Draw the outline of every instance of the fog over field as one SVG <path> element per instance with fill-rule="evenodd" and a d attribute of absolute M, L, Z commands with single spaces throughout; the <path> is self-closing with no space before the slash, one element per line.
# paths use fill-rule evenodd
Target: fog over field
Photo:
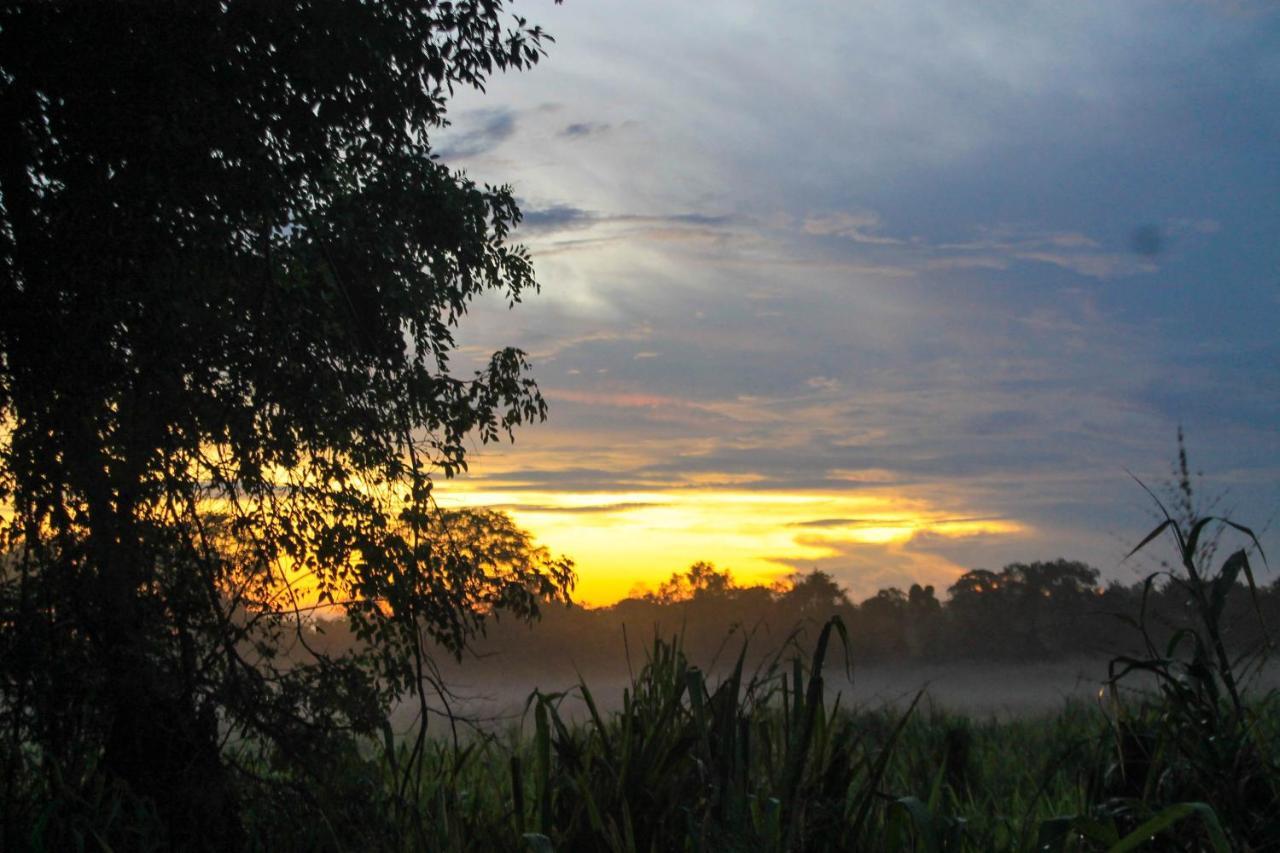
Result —
<path fill-rule="evenodd" d="M 921 689 L 925 692 L 923 703 L 976 715 L 1011 716 L 1057 712 L 1067 700 L 1096 700 L 1108 669 L 1105 660 L 1084 660 L 1038 664 L 979 663 L 955 665 L 879 665 L 855 668 L 849 678 L 841 667 L 832 667 L 825 678 L 829 694 L 840 693 L 840 705 L 876 708 L 887 705 L 906 706 Z M 540 679 L 528 673 L 510 673 L 508 678 L 491 669 L 482 677 L 460 678 L 449 687 L 458 694 L 449 703 L 456 713 L 498 726 L 518 721 L 532 691 L 566 692 L 564 707 L 574 719 L 586 715 L 586 707 L 573 687 L 577 679 L 571 671 Z M 625 671 L 585 678 L 600 711 L 621 709 L 623 692 L 630 683 Z M 411 723 L 417 711 L 414 701 L 408 702 L 397 712 L 397 728 Z"/>
<path fill-rule="evenodd" d="M 1104 704 L 1109 660 L 1101 658 L 1079 658 L 1069 660 L 1032 663 L 982 662 L 946 663 L 880 663 L 857 667 L 847 673 L 842 663 L 827 664 L 824 675 L 828 696 L 839 696 L 840 706 L 873 709 L 888 706 L 904 708 L 923 690 L 922 705 L 981 717 L 1008 718 L 1057 714 L 1070 700 Z M 553 666 L 542 672 L 506 670 L 496 658 L 477 666 L 469 666 L 447 677 L 452 711 L 494 730 L 518 723 L 533 690 L 565 693 L 562 706 L 566 716 L 581 720 L 588 711 L 575 687 L 580 679 L 570 666 Z M 603 712 L 619 710 L 630 681 L 625 664 L 615 671 L 596 671 L 582 675 L 599 710 Z M 1259 693 L 1280 688 L 1280 666 L 1272 661 L 1249 685 Z M 403 704 L 396 714 L 396 729 L 408 728 L 417 714 L 416 699 Z M 1125 694 L 1131 694 L 1143 681 L 1136 674 L 1126 679 Z M 712 685 L 728 674 L 726 665 L 712 671 Z M 779 672 L 790 672 L 789 659 Z M 643 655 L 632 663 L 642 666 Z"/>

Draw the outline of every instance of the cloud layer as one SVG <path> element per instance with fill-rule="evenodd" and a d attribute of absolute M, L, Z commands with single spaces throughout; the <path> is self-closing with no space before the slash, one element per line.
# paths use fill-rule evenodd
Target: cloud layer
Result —
<path fill-rule="evenodd" d="M 1133 3 L 833 4 L 782 12 L 728 0 L 695 4 L 606 2 L 548 9 L 542 22 L 558 37 L 548 61 L 529 74 L 496 79 L 484 96 L 461 96 L 438 150 L 477 179 L 514 184 L 526 214 L 517 236 L 531 248 L 545 292 L 513 310 L 481 304 L 464 325 L 464 354 L 476 358 L 505 343 L 529 350 L 552 411 L 548 424 L 522 432 L 515 447 L 480 450 L 470 479 L 452 489 L 497 494 L 555 548 L 584 551 L 584 589 L 614 573 L 603 545 L 644 541 L 651 580 L 694 558 L 746 561 L 751 539 L 720 529 L 695 504 L 741 494 L 760 520 L 754 572 L 823 566 L 860 592 L 919 573 L 935 582 L 970 566 L 1060 556 L 1092 560 L 1112 576 L 1133 579 L 1117 561 L 1149 520 L 1144 496 L 1124 471 L 1157 481 L 1167 475 L 1177 424 L 1185 425 L 1194 462 L 1245 523 L 1262 527 L 1276 514 L 1280 468 L 1280 205 L 1280 162 L 1273 153 L 1280 134 L 1280 16 L 1268 5 L 1139 0 Z M 918 518 L 877 543 L 832 505 L 870 497 Z M 650 523 L 651 502 L 702 521 L 705 537 Z M 963 535 L 938 520 L 998 519 Z M 812 514 L 778 509 L 811 497 Z M 612 511 L 583 509 L 584 494 Z"/>

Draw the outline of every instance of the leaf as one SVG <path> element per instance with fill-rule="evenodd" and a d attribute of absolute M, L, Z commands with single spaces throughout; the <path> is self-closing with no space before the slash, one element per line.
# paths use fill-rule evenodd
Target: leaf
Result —
<path fill-rule="evenodd" d="M 922 849 L 926 851 L 932 851 L 938 849 L 938 841 L 935 829 L 935 819 L 929 808 L 916 797 L 899 797 L 891 804 L 891 809 L 896 809 L 908 816 L 913 827 L 916 840 Z M 915 849 L 904 846 L 900 849 Z"/>
<path fill-rule="evenodd" d="M 1187 552 L 1194 557 L 1197 551 L 1199 539 L 1202 532 L 1208 524 L 1215 520 L 1212 515 L 1196 520 L 1187 536 Z"/>
<path fill-rule="evenodd" d="M 1171 519 L 1166 519 L 1143 538 L 1139 544 L 1126 554 L 1123 560 L 1127 560 L 1143 548 L 1162 533 L 1166 529 L 1173 525 L 1176 529 L 1176 523 Z"/>
<path fill-rule="evenodd" d="M 1066 843 L 1075 829 L 1077 819 L 1073 817 L 1058 817 L 1043 821 L 1039 824 L 1035 849 L 1038 853 L 1063 853 Z"/>
<path fill-rule="evenodd" d="M 549 837 L 545 835 L 537 833 L 525 833 L 522 838 L 527 849 L 533 853 L 555 853 L 554 847 Z"/>
<path fill-rule="evenodd" d="M 1126 853 L 1149 845 L 1159 833 L 1163 832 L 1189 817 L 1196 816 L 1200 817 L 1209 835 L 1210 842 L 1217 853 L 1230 853 L 1231 849 L 1215 812 L 1208 804 L 1201 802 L 1188 802 L 1167 807 L 1108 849 L 1108 853 Z"/>
<path fill-rule="evenodd" d="M 1239 524 L 1225 518 L 1221 519 L 1222 523 L 1248 536 L 1251 541 L 1258 550 L 1265 564 L 1266 560 L 1265 554 L 1261 545 L 1254 531 L 1248 527 Z"/>

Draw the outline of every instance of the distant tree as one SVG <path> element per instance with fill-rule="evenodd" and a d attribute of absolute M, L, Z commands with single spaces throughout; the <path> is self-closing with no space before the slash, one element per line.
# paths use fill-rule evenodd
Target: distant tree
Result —
<path fill-rule="evenodd" d="M 517 18 L 505 24 L 502 3 L 292 3 L 192 0 L 180 3 L 2 3 L 0 10 L 0 510 L 4 536 L 0 569 L 0 706 L 11 744 L 36 750 L 52 784 L 74 784 L 93 768 L 153 802 L 172 830 L 171 843 L 233 844 L 237 807 L 219 745 L 228 728 L 243 748 L 258 742 L 291 766 L 320 766 L 327 737 L 371 731 L 394 697 L 421 690 L 423 631 L 457 652 L 488 612 L 534 615 L 540 599 L 567 588 L 566 565 L 526 559 L 496 570 L 486 548 L 518 543 L 489 516 L 485 535 L 459 550 L 437 535 L 431 479 L 465 469 L 468 437 L 491 442 L 546 412 L 520 351 L 505 348 L 471 376 L 450 370 L 455 328 L 474 298 L 493 291 L 512 303 L 537 286 L 527 253 L 506 240 L 520 215 L 509 188 L 478 186 L 434 158 L 429 139 L 444 123 L 446 96 L 457 86 L 481 86 L 494 70 L 527 68 L 542 55 L 543 32 Z M 272 663 L 288 636 L 305 640 L 306 608 L 341 608 L 366 651 L 303 666 Z"/>
<path fill-rule="evenodd" d="M 964 573 L 951 588 L 949 610 L 954 625 L 971 651 L 990 655 L 1020 657 L 1037 657 L 1062 648 L 1067 642 L 1066 627 L 1096 595 L 1099 571 L 1083 563 L 1059 559 L 1054 561 L 1010 564 L 997 573 L 979 569 Z"/>
<path fill-rule="evenodd" d="M 908 590 L 904 633 L 907 646 L 913 656 L 919 657 L 931 654 L 938 644 L 942 611 L 942 604 L 936 597 L 933 585 L 922 586 L 914 582 Z"/>
<path fill-rule="evenodd" d="M 1062 559 L 1047 562 L 1019 563 L 1010 564 L 1002 570 L 1000 583 L 1006 588 L 1018 588 L 1023 595 L 1038 599 L 1067 600 L 1096 591 L 1100 572 L 1084 563 Z"/>
<path fill-rule="evenodd" d="M 863 601 L 859 608 L 865 612 L 873 612 L 879 614 L 894 614 L 901 613 L 907 605 L 909 598 L 902 590 L 896 587 L 889 587 L 880 590 L 873 596 Z"/>
<path fill-rule="evenodd" d="M 905 648 L 906 638 L 905 633 L 908 596 L 898 587 L 890 587 L 881 590 L 858 605 L 855 633 L 863 646 L 873 655 L 879 657 L 900 655 Z"/>
<path fill-rule="evenodd" d="M 686 575 L 691 590 L 695 596 L 721 597 L 737 588 L 730 570 L 718 571 L 712 563 L 700 561 L 692 564 Z"/>
<path fill-rule="evenodd" d="M 819 615 L 825 614 L 842 605 L 847 606 L 849 601 L 846 593 L 829 573 L 814 569 L 808 573 L 795 573 L 790 576 L 788 585 L 782 595 L 782 600 L 802 614 Z"/>
<path fill-rule="evenodd" d="M 976 601 L 986 596 L 998 593 L 1002 585 L 1002 579 L 996 574 L 986 569 L 976 569 L 963 573 L 948 590 L 952 603 Z"/>
<path fill-rule="evenodd" d="M 730 570 L 717 570 L 712 562 L 696 561 L 684 572 L 675 572 L 665 581 L 660 584 L 655 599 L 664 603 L 672 603 L 697 599 L 711 599 L 724 598 L 737 588 Z"/>
<path fill-rule="evenodd" d="M 932 585 L 922 586 L 917 583 L 913 583 L 908 592 L 908 606 L 913 613 L 920 615 L 936 614 L 941 611 L 941 604 L 935 596 L 935 591 Z"/>
<path fill-rule="evenodd" d="M 975 569 L 962 574 L 949 589 L 948 614 L 955 640 L 952 651 L 958 654 L 998 655 L 1007 652 L 1011 643 L 1008 623 L 1010 598 L 1006 576 L 983 569 Z"/>

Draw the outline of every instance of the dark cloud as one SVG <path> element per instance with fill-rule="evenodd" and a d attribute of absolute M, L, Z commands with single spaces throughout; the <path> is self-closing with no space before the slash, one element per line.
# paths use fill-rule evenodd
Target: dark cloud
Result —
<path fill-rule="evenodd" d="M 903 523 L 901 518 L 826 518 L 792 523 L 787 527 L 819 529 L 835 528 L 864 527 L 895 526 Z M 932 526 L 951 524 L 972 523 L 1007 520 L 1006 516 L 998 515 L 986 516 L 961 516 L 930 519 L 928 523 Z"/>
<path fill-rule="evenodd" d="M 491 508 L 511 511 L 568 514 L 596 514 L 617 512 L 635 509 L 669 506 L 663 502 L 619 502 L 601 505 L 575 506 L 511 503 L 491 505 Z"/>
<path fill-rule="evenodd" d="M 473 157 L 488 152 L 504 141 L 513 136 L 517 128 L 515 110 L 507 108 L 495 108 L 471 112 L 460 122 L 469 127 L 464 131 L 447 135 L 444 147 L 435 152 L 445 161 Z"/>
<path fill-rule="evenodd" d="M 809 528 L 835 528 L 859 526 L 874 526 L 880 524 L 896 523 L 891 520 L 881 519 L 835 518 L 826 518 L 792 523 L 788 527 Z"/>
<path fill-rule="evenodd" d="M 560 133 L 561 136 L 573 138 L 581 138 L 601 134 L 606 132 L 611 129 L 611 124 L 602 122 L 577 122 L 567 125 Z"/>
<path fill-rule="evenodd" d="M 709 226 L 720 226 L 729 224 L 733 221 L 733 217 L 726 215 L 710 215 L 694 213 L 687 213 L 683 214 L 676 214 L 663 217 L 655 217 L 635 216 L 626 218 L 642 221 L 649 221 Z"/>
<path fill-rule="evenodd" d="M 1134 229 L 1130 236 L 1130 248 L 1136 253 L 1145 257 L 1153 257 L 1159 255 L 1164 247 L 1164 236 L 1160 227 L 1153 224 L 1144 224 Z"/>
<path fill-rule="evenodd" d="M 473 472 L 468 478 L 475 483 L 494 481 L 502 483 L 502 490 L 514 492 L 556 490 L 566 492 L 627 491 L 642 491 L 670 485 L 674 482 L 670 477 L 655 478 L 642 471 L 621 472 L 614 470 L 572 467 L 558 470 L 543 470 L 539 469 L 506 471 L 492 476 L 486 476 Z"/>
<path fill-rule="evenodd" d="M 970 433 L 982 436 L 1002 435 L 1016 433 L 1024 433 L 1030 428 L 1040 425 L 1042 419 L 1036 412 L 1016 409 L 1003 409 L 981 413 L 969 419 L 967 426 Z"/>
<path fill-rule="evenodd" d="M 521 231 L 557 231 L 590 226 L 599 221 L 599 217 L 591 211 L 568 205 L 554 205 L 549 207 L 522 211 Z"/>
<path fill-rule="evenodd" d="M 546 207 L 523 209 L 521 229 L 527 233 L 549 233 L 580 229 L 598 225 L 615 224 L 660 227 L 690 227 L 715 228 L 732 223 L 732 217 L 725 215 L 714 215 L 692 212 L 668 214 L 602 214 L 579 207 L 565 204 L 554 204 Z"/>

